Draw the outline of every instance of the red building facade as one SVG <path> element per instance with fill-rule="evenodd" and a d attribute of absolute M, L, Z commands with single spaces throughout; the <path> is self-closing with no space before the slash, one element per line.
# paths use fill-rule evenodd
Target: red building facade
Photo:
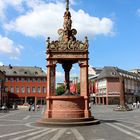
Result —
<path fill-rule="evenodd" d="M 123 91 L 125 95 L 125 103 L 131 103 L 135 102 L 140 101 L 140 75 L 139 75 L 135 73 L 120 69 L 116 67 L 104 67 L 101 72 L 97 76 L 93 76 L 93 78 L 90 78 L 90 81 L 94 81 L 93 91 L 90 93 L 94 93 L 95 97 L 95 103 L 98 104 L 107 104 L 105 105 L 112 104 L 120 104 L 120 96 L 122 93 L 122 88 L 121 84 L 123 78 L 124 83 L 124 87 Z"/>
<path fill-rule="evenodd" d="M 41 68 L 37 67 L 20 67 L 14 66 L 8 65 L 10 66 L 0 66 L 0 70 L 5 74 L 4 87 L 5 100 L 3 101 L 7 104 L 11 104 L 10 105 L 14 103 L 22 105 L 22 104 L 26 103 L 33 104 L 33 103 L 38 104 L 45 104 L 46 93 L 47 87 L 47 79 L 46 74 Z"/>

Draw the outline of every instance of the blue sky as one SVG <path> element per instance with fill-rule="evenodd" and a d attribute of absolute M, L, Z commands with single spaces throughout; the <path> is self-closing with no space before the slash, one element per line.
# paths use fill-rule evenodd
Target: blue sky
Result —
<path fill-rule="evenodd" d="M 123 69 L 128 70 L 136 68 L 140 68 L 140 54 L 139 56 L 140 48 L 140 0 L 75 0 L 70 0 L 70 9 L 72 16 L 73 24 L 73 28 L 76 28 L 78 32 L 77 39 L 84 40 L 84 38 L 87 34 L 89 41 L 89 65 L 94 67 L 115 66 Z M 63 16 L 65 9 L 65 0 L 0 0 L 0 65 L 5 65 L 32 66 L 39 66 L 46 70 L 46 57 L 45 52 L 46 47 L 45 41 L 48 36 L 55 40 L 58 38 L 57 30 L 63 26 Z M 58 66 L 57 71 L 58 78 L 62 76 L 62 71 Z M 76 75 L 77 69 L 73 67 L 72 73 Z"/>

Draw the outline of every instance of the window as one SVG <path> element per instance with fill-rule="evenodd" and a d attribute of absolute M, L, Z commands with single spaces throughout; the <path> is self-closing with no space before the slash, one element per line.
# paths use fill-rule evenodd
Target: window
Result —
<path fill-rule="evenodd" d="M 12 85 L 10 88 L 10 92 L 13 93 L 14 93 L 14 87 Z"/>
<path fill-rule="evenodd" d="M 46 78 L 43 78 L 43 81 L 46 82 Z"/>
<path fill-rule="evenodd" d="M 17 74 L 16 70 L 15 72 L 14 70 L 13 74 Z"/>
<path fill-rule="evenodd" d="M 30 93 L 30 87 L 27 87 L 27 93 Z"/>
<path fill-rule="evenodd" d="M 27 82 L 30 82 L 30 78 L 27 78 Z"/>
<path fill-rule="evenodd" d="M 8 78 L 5 78 L 5 81 L 8 81 Z"/>
<path fill-rule="evenodd" d="M 41 88 L 39 86 L 37 89 L 38 94 L 39 93 L 41 93 Z"/>
<path fill-rule="evenodd" d="M 38 72 L 33 73 L 36 75 L 38 75 Z"/>
<path fill-rule="evenodd" d="M 19 88 L 20 87 L 16 86 L 16 93 L 19 93 Z"/>
<path fill-rule="evenodd" d="M 32 82 L 35 82 L 35 78 L 32 78 Z"/>
<path fill-rule="evenodd" d="M 43 93 L 46 93 L 46 87 L 43 87 Z"/>
<path fill-rule="evenodd" d="M 14 78 L 11 77 L 10 80 L 12 83 L 14 80 Z"/>
<path fill-rule="evenodd" d="M 6 71 L 3 71 L 4 74 L 6 74 Z"/>
<path fill-rule="evenodd" d="M 19 80 L 18 76 L 16 79 L 17 83 Z"/>
<path fill-rule="evenodd" d="M 107 79 L 102 79 L 104 80 L 99 80 L 98 83 L 98 88 L 106 88 L 107 81 L 105 80 Z"/>
<path fill-rule="evenodd" d="M 32 87 L 32 93 L 35 93 L 36 92 L 35 87 Z"/>
<path fill-rule="evenodd" d="M 6 85 L 5 90 L 7 93 L 8 91 L 8 87 Z"/>
<path fill-rule="evenodd" d="M 39 78 L 36 80 L 39 82 L 42 80 Z"/>
<path fill-rule="evenodd" d="M 26 75 L 27 73 L 25 70 L 24 74 Z"/>
<path fill-rule="evenodd" d="M 21 80 L 23 83 L 25 79 L 23 78 L 21 78 Z"/>
<path fill-rule="evenodd" d="M 21 87 L 21 92 L 24 93 L 25 93 L 25 87 Z"/>

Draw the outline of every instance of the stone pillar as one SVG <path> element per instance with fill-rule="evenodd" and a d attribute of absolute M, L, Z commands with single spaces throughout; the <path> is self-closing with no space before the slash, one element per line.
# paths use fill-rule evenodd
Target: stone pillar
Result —
<path fill-rule="evenodd" d="M 95 97 L 95 103 L 97 106 L 98 102 L 98 97 Z"/>
<path fill-rule="evenodd" d="M 55 86 L 56 82 L 55 84 L 55 76 L 56 68 L 56 64 L 53 63 L 53 61 L 48 61 L 47 70 L 47 96 L 51 96 L 56 95 Z"/>
<path fill-rule="evenodd" d="M 82 61 L 84 62 L 80 62 L 80 95 L 83 96 L 89 96 L 89 92 L 88 79 L 88 62 L 86 61 Z"/>
<path fill-rule="evenodd" d="M 85 101 L 85 117 L 89 117 L 91 115 L 89 109 L 89 88 L 88 84 L 89 86 L 88 77 L 88 60 L 87 60 L 80 62 L 79 66 L 80 64 L 80 96 L 83 96 Z"/>
<path fill-rule="evenodd" d="M 64 63 L 63 62 L 62 66 L 65 72 L 65 77 L 66 89 L 64 90 L 69 91 L 70 91 L 70 73 L 69 75 L 70 71 L 70 70 L 72 66 L 72 64 Z"/>
<path fill-rule="evenodd" d="M 56 69 L 56 63 L 57 62 L 53 61 L 48 60 L 47 71 L 47 93 L 46 100 L 47 110 L 46 110 L 44 115 L 46 118 L 50 118 L 51 117 L 52 105 L 52 100 L 50 98 L 51 96 L 55 96 L 56 94 L 55 83 L 56 85 L 55 79 L 56 81 L 55 77 Z"/>
<path fill-rule="evenodd" d="M 106 105 L 110 104 L 109 103 L 109 98 L 110 97 L 106 96 Z"/>
<path fill-rule="evenodd" d="M 98 104 L 101 104 L 101 101 L 99 96 L 98 99 Z"/>
<path fill-rule="evenodd" d="M 27 103 L 27 96 L 25 96 L 25 101 L 23 102 Z"/>
<path fill-rule="evenodd" d="M 35 100 L 34 105 L 36 111 L 37 100 L 37 97 L 35 97 Z"/>
<path fill-rule="evenodd" d="M 76 95 L 78 92 L 78 77 L 76 77 L 75 85 L 76 87 Z"/>
<path fill-rule="evenodd" d="M 104 101 L 104 97 L 102 97 L 102 104 L 104 105 L 105 104 Z"/>

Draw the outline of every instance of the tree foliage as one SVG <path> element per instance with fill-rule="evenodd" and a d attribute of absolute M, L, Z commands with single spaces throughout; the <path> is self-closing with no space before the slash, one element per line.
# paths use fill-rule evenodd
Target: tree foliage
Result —
<path fill-rule="evenodd" d="M 60 85 L 62 86 L 57 87 L 56 91 L 56 95 L 60 95 L 64 94 L 65 90 L 65 89 L 64 85 Z"/>

